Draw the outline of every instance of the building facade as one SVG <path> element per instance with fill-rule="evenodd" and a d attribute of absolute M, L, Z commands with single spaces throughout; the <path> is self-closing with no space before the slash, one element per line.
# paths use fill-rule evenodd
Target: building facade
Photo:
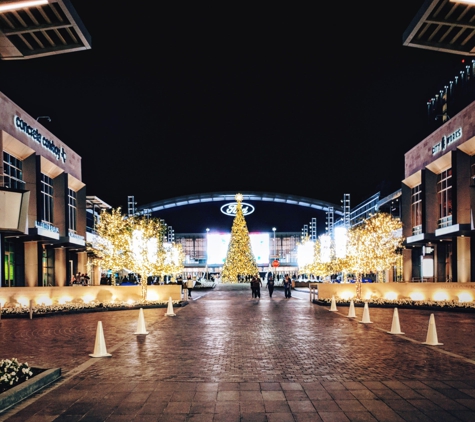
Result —
<path fill-rule="evenodd" d="M 401 212 L 403 227 L 403 235 L 406 239 L 406 248 L 404 252 L 404 281 L 469 282 L 475 280 L 475 243 L 474 221 L 475 195 L 475 102 L 473 102 L 405 154 L 405 178 L 402 183 Z"/>
<path fill-rule="evenodd" d="M 2 192 L 28 192 L 27 215 L 25 227 L 21 229 L 1 228 L 1 257 L 4 264 L 1 269 L 0 286 L 14 287 L 29 286 L 63 286 L 69 284 L 73 274 L 87 272 L 87 257 L 85 249 L 86 223 L 86 186 L 81 180 L 81 157 L 36 120 L 0 92 L 0 145 L 3 157 L 0 171 Z M 11 200 L 0 213 L 5 215 L 12 206 Z"/>

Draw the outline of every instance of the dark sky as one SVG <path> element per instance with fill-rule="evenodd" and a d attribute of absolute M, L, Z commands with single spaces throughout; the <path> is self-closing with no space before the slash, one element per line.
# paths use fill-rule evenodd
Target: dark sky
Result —
<path fill-rule="evenodd" d="M 366 2 L 326 2 L 322 5 L 287 4 L 248 7 L 240 3 L 217 5 L 156 5 L 152 8 L 146 3 L 103 2 L 71 0 L 92 38 L 92 50 L 31 60 L 0 62 L 0 90 L 32 116 L 49 115 L 53 121 L 41 123 L 82 156 L 84 181 L 89 195 L 95 195 L 112 205 L 126 207 L 127 195 L 134 195 L 138 205 L 182 195 L 220 191 L 263 191 L 299 195 L 336 203 L 348 192 L 354 205 L 383 188 L 390 191 L 398 189 L 403 178 L 404 153 L 426 137 L 426 102 L 462 68 L 460 56 L 403 47 L 402 34 L 424 1 L 403 0 L 393 4 Z"/>

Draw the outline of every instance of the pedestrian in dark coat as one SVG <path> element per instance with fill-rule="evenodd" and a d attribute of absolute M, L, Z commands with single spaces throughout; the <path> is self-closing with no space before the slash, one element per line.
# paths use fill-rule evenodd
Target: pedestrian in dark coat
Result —
<path fill-rule="evenodd" d="M 257 281 L 255 275 L 253 278 L 252 276 L 250 283 L 252 295 L 252 298 L 258 297 L 256 295 L 256 289 Z"/>
<path fill-rule="evenodd" d="M 284 288 L 285 298 L 291 298 L 291 280 L 288 274 L 286 274 L 284 280 Z"/>
<path fill-rule="evenodd" d="M 259 298 L 260 300 L 260 288 L 262 287 L 262 283 L 260 277 L 255 277 L 255 292 L 256 298 Z"/>
<path fill-rule="evenodd" d="M 268 290 L 270 298 L 272 298 L 272 296 L 274 289 L 274 279 L 272 275 L 268 275 L 266 286 L 266 287 Z"/>

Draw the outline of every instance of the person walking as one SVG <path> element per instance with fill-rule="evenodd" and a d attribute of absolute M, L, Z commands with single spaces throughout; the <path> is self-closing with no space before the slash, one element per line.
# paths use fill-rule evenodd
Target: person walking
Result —
<path fill-rule="evenodd" d="M 250 281 L 251 290 L 252 294 L 252 298 L 255 298 L 256 296 L 256 287 L 257 281 L 255 276 L 253 276 Z"/>
<path fill-rule="evenodd" d="M 269 297 L 272 298 L 272 296 L 274 288 L 274 279 L 272 275 L 273 274 L 269 274 L 267 278 L 266 288 L 267 288 L 269 293 Z"/>
<path fill-rule="evenodd" d="M 288 274 L 286 274 L 283 282 L 284 284 L 284 288 L 285 298 L 291 298 L 291 280 Z"/>
<path fill-rule="evenodd" d="M 195 282 L 196 281 L 192 279 L 190 275 L 187 278 L 186 286 L 188 290 L 188 297 L 192 299 L 191 292 L 194 286 Z"/>
<path fill-rule="evenodd" d="M 256 298 L 260 299 L 260 288 L 262 287 L 262 283 L 260 277 L 258 276 L 256 277 L 255 278 L 255 290 Z"/>

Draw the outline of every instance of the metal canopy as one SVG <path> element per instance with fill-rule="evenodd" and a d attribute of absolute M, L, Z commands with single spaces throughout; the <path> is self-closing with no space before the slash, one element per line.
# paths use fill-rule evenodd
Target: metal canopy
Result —
<path fill-rule="evenodd" d="M 426 0 L 417 14 L 403 35 L 403 44 L 407 46 L 463 55 L 475 55 L 475 5 L 457 1 L 447 0 Z"/>
<path fill-rule="evenodd" d="M 343 215 L 341 206 L 327 202 L 299 196 L 275 193 L 261 192 L 242 192 L 244 201 L 258 201 L 273 202 L 312 208 L 328 212 L 331 207 L 336 215 Z M 235 201 L 236 192 L 218 192 L 214 193 L 210 193 L 190 195 L 163 200 L 155 202 L 139 207 L 139 213 L 150 212 L 155 212 L 171 208 L 201 203 L 212 202 Z"/>
<path fill-rule="evenodd" d="M 69 0 L 49 0 L 48 4 L 9 11 L 0 12 L 0 60 L 12 60 L 27 59 L 72 52 L 91 49 L 91 38 L 83 24 Z M 11 1 L 0 1 L 0 5 L 11 3 Z"/>

